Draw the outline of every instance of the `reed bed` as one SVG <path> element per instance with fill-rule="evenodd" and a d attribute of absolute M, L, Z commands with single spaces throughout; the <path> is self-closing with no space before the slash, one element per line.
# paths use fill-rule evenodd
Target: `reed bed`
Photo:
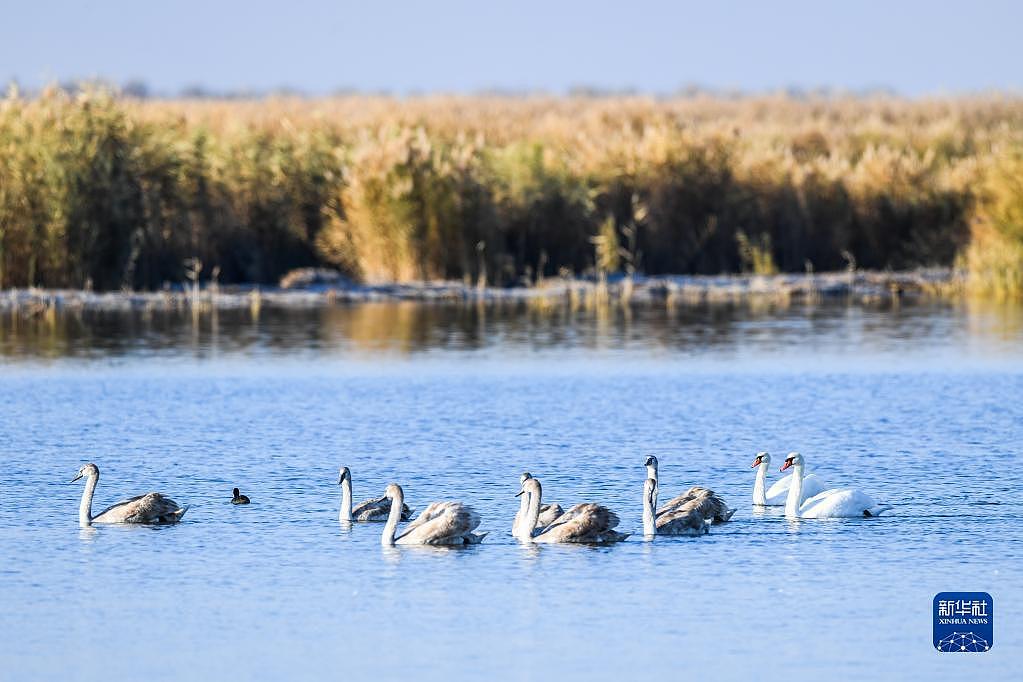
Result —
<path fill-rule="evenodd" d="M 142 101 L 95 89 L 74 95 L 51 89 L 31 100 L 12 92 L 0 103 L 0 287 L 156 289 L 168 282 L 274 283 L 293 268 L 329 266 L 363 283 L 446 279 L 482 285 L 536 284 L 546 278 L 588 275 L 598 280 L 608 273 L 684 274 L 757 273 L 962 266 L 970 269 L 971 290 L 1012 296 L 1023 290 L 1022 100 L 998 96 L 912 101 L 890 98 L 647 98 L 459 97 Z"/>

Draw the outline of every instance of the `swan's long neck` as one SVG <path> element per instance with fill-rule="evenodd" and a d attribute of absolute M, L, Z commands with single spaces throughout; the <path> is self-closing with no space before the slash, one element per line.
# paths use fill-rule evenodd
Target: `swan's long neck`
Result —
<path fill-rule="evenodd" d="M 91 508 L 95 490 L 98 482 L 98 475 L 88 475 L 80 504 L 79 513 L 79 525 L 84 528 L 91 526 L 92 515 L 91 514 Z"/>
<path fill-rule="evenodd" d="M 403 502 L 403 493 L 398 493 L 391 498 L 391 505 L 385 526 L 382 535 L 381 541 L 383 545 L 394 545 L 394 538 L 397 526 L 400 519 Z"/>
<path fill-rule="evenodd" d="M 644 535 L 651 536 L 656 534 L 655 513 L 658 492 L 656 484 L 648 493 L 644 487 L 643 512 L 643 521 Z"/>
<path fill-rule="evenodd" d="M 658 476 L 658 469 L 656 464 L 646 464 L 647 474 L 647 478 L 659 481 Z"/>
<path fill-rule="evenodd" d="M 341 498 L 341 505 L 339 513 L 339 521 L 344 522 L 352 522 L 352 488 L 350 476 L 345 476 L 341 484 L 342 495 Z"/>
<path fill-rule="evenodd" d="M 766 490 L 766 478 L 767 470 L 769 465 L 765 460 L 758 465 L 753 492 L 753 505 L 767 505 Z"/>
<path fill-rule="evenodd" d="M 541 489 L 535 488 L 535 494 L 532 489 L 527 493 L 528 499 L 527 509 L 518 530 L 517 537 L 521 539 L 532 539 L 534 531 L 537 525 L 540 511 L 542 495 Z"/>
<path fill-rule="evenodd" d="M 803 463 L 793 465 L 792 482 L 789 488 L 785 509 L 786 516 L 791 517 L 798 517 L 800 504 L 802 498 L 803 478 Z"/>

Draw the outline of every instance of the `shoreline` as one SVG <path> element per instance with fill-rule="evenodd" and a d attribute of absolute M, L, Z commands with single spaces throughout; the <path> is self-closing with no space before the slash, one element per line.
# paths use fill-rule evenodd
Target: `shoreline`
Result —
<path fill-rule="evenodd" d="M 51 311 L 141 312 L 187 310 L 226 310 L 270 308 L 314 308 L 342 304 L 381 302 L 459 303 L 522 303 L 544 305 L 563 303 L 583 305 L 610 304 L 655 304 L 688 306 L 741 304 L 756 301 L 812 302 L 845 300 L 852 303 L 871 304 L 904 299 L 939 298 L 961 288 L 966 275 L 944 267 L 900 272 L 867 271 L 766 275 L 718 275 L 612 276 L 603 281 L 576 279 L 548 279 L 528 287 L 479 287 L 460 282 L 444 281 L 359 285 L 342 280 L 288 288 L 253 285 L 207 285 L 197 289 L 181 285 L 155 292 L 30 289 L 11 289 L 0 291 L 0 311 L 39 314 Z"/>

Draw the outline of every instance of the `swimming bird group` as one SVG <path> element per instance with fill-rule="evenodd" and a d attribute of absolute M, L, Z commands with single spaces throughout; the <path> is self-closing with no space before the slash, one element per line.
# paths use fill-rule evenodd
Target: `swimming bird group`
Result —
<path fill-rule="evenodd" d="M 341 487 L 340 523 L 384 522 L 381 544 L 455 546 L 479 544 L 488 533 L 477 531 L 482 519 L 473 507 L 457 501 L 430 502 L 413 520 L 414 511 L 405 504 L 404 491 L 397 483 L 388 484 L 382 496 L 353 505 L 351 470 L 341 466 L 337 483 Z M 751 466 L 757 470 L 753 491 L 753 506 L 785 506 L 785 517 L 802 519 L 875 517 L 889 509 L 858 489 L 828 489 L 817 475 L 805 472 L 805 458 L 797 452 L 789 453 L 779 471 L 793 471 L 766 490 L 766 478 L 771 459 L 767 452 L 758 452 Z M 630 534 L 618 531 L 619 516 L 602 504 L 591 502 L 577 503 L 566 511 L 556 503 L 543 504 L 541 481 L 524 471 L 519 480 L 520 505 L 512 523 L 511 534 L 521 542 L 606 544 L 624 541 Z M 643 485 L 642 512 L 644 536 L 697 536 L 707 534 L 712 525 L 727 523 L 735 513 L 714 490 L 696 485 L 659 506 L 658 458 L 651 456 L 645 459 L 646 477 Z M 159 493 L 150 493 L 120 502 L 93 516 L 91 510 L 100 470 L 94 463 L 83 464 L 72 482 L 87 478 L 79 510 L 80 526 L 105 523 L 170 524 L 179 522 L 188 509 Z M 235 487 L 231 504 L 248 504 L 250 500 Z"/>

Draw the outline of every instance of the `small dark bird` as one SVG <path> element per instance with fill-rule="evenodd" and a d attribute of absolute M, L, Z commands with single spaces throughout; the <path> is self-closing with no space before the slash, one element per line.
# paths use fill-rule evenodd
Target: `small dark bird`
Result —
<path fill-rule="evenodd" d="M 249 504 L 250 500 L 248 496 L 241 494 L 239 488 L 233 488 L 233 497 L 231 501 L 232 504 L 239 505 Z"/>

